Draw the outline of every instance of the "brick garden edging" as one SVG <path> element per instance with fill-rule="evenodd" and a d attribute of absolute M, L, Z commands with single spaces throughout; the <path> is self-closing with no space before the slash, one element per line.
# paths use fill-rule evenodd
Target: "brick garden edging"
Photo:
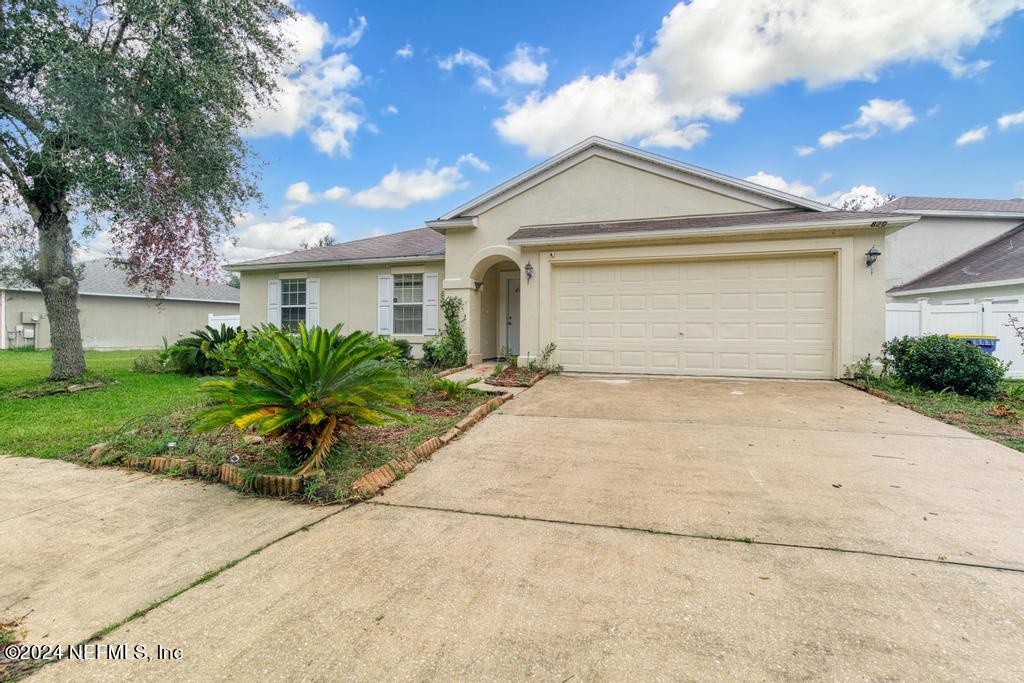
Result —
<path fill-rule="evenodd" d="M 453 374 L 472 367 L 471 363 L 462 366 L 448 369 L 442 370 L 438 372 L 434 373 L 434 376 L 440 378 Z"/>
<path fill-rule="evenodd" d="M 443 435 L 429 439 L 408 452 L 371 471 L 353 482 L 352 489 L 357 499 L 367 499 L 393 483 L 398 477 L 413 470 L 417 463 L 430 457 L 434 452 L 454 439 L 513 397 L 513 393 L 503 393 L 480 405 Z M 217 482 L 243 489 L 244 483 L 241 469 L 232 464 L 214 464 L 164 456 L 130 456 L 123 459 L 123 464 L 132 469 L 146 470 L 153 473 L 199 478 Z M 257 474 L 250 483 L 257 493 L 273 496 L 285 496 L 304 492 L 305 476 Z M 110 446 L 106 444 L 97 444 L 89 449 L 87 457 L 91 462 L 96 462 Z"/>
<path fill-rule="evenodd" d="M 242 470 L 232 464 L 213 464 L 202 462 L 196 462 L 183 458 L 172 458 L 160 456 L 146 457 L 132 456 L 124 459 L 125 466 L 134 469 L 143 469 L 155 473 L 168 473 L 186 477 L 197 477 L 241 488 L 243 484 Z M 275 496 L 285 496 L 303 491 L 304 477 L 284 475 L 257 474 L 252 481 L 253 488 L 261 494 Z"/>
<path fill-rule="evenodd" d="M 435 451 L 452 441 L 491 412 L 515 396 L 511 393 L 504 393 L 478 406 L 444 435 L 427 440 L 403 456 L 395 458 L 352 482 L 352 490 L 355 497 L 364 500 L 374 496 L 381 490 L 389 486 L 400 477 L 413 470 L 418 462 L 428 459 Z"/>

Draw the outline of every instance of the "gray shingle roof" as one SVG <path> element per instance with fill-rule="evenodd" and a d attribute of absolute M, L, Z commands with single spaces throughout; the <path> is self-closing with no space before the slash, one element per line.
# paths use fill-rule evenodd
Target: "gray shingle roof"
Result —
<path fill-rule="evenodd" d="M 125 284 L 125 272 L 111 259 L 98 259 L 82 263 L 83 275 L 79 285 L 79 294 L 85 294 L 136 297 L 146 296 L 141 286 L 129 287 Z M 176 282 L 163 294 L 163 298 L 168 299 L 239 302 L 239 290 L 222 283 L 201 280 L 188 275 L 178 274 Z M 36 290 L 30 287 L 16 287 L 20 289 Z"/>
<path fill-rule="evenodd" d="M 699 229 L 806 223 L 820 223 L 825 225 L 831 222 L 862 219 L 866 222 L 907 219 L 904 215 L 878 212 L 836 211 L 818 212 L 799 210 L 786 210 L 738 214 L 672 218 L 596 223 L 588 223 L 522 228 L 511 235 L 509 240 L 542 239 L 597 236 L 613 234 L 645 233 L 667 231 L 682 231 Z"/>
<path fill-rule="evenodd" d="M 359 260 L 431 256 L 442 256 L 444 252 L 444 236 L 430 228 L 419 228 L 322 247 L 296 251 L 284 254 L 229 264 L 228 269 L 238 266 L 287 265 L 320 262 L 339 262 Z"/>
<path fill-rule="evenodd" d="M 1024 199 L 1009 199 L 1003 200 L 987 199 L 904 196 L 877 207 L 879 211 L 936 211 L 1000 213 L 1024 214 Z"/>
<path fill-rule="evenodd" d="M 974 285 L 982 286 L 987 283 L 1011 280 L 1024 279 L 1024 222 L 996 238 L 945 263 L 917 278 L 898 287 L 889 290 L 890 295 L 910 291 L 957 286 Z"/>

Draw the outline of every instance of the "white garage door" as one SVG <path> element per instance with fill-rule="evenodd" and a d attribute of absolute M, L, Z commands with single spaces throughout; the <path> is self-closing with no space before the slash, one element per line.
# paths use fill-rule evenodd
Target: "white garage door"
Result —
<path fill-rule="evenodd" d="M 560 362 L 567 371 L 822 378 L 833 377 L 834 299 L 835 266 L 832 255 L 719 261 L 693 261 L 572 266 L 558 266 L 553 269 L 552 329 Z"/>

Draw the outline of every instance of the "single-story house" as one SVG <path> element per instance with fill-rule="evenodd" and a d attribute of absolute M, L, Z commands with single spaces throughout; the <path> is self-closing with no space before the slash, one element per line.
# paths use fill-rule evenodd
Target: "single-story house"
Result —
<path fill-rule="evenodd" d="M 930 304 L 969 304 L 992 298 L 998 303 L 1024 303 L 1024 263 L 1010 255 L 1015 249 L 1024 220 L 1024 199 L 997 200 L 931 197 L 901 197 L 877 208 L 881 211 L 921 216 L 915 224 L 887 235 L 885 249 L 887 254 L 886 285 L 891 300 L 900 304 L 925 297 Z"/>
<path fill-rule="evenodd" d="M 806 378 L 834 378 L 858 358 L 877 353 L 885 337 L 886 235 L 918 220 L 915 214 L 845 211 L 608 140 L 590 138 L 427 223 L 425 228 L 228 265 L 241 274 L 241 324 L 336 324 L 404 337 L 418 345 L 437 332 L 440 294 L 462 298 L 471 363 L 496 356 L 507 346 L 523 363 L 554 342 L 557 360 L 567 371 Z"/>
<path fill-rule="evenodd" d="M 170 344 L 207 324 L 209 315 L 222 316 L 237 315 L 239 310 L 239 290 L 222 283 L 202 281 L 181 274 L 159 302 L 138 287 L 128 287 L 125 283 L 125 272 L 111 259 L 99 259 L 83 263 L 83 275 L 79 285 L 79 317 L 84 347 L 92 349 L 160 348 L 165 340 Z M 43 349 L 50 347 L 50 332 L 42 293 L 32 286 L 0 283 L 0 322 L 3 326 L 0 349 L 27 346 Z"/>

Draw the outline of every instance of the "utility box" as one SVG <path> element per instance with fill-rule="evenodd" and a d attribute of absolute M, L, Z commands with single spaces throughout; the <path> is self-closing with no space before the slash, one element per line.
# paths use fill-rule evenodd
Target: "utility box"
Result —
<path fill-rule="evenodd" d="M 29 325 L 24 328 L 23 336 L 25 340 L 35 339 L 35 325 Z"/>
<path fill-rule="evenodd" d="M 35 324 L 41 320 L 41 316 L 38 312 L 33 312 L 21 311 L 21 322 L 24 324 Z"/>

